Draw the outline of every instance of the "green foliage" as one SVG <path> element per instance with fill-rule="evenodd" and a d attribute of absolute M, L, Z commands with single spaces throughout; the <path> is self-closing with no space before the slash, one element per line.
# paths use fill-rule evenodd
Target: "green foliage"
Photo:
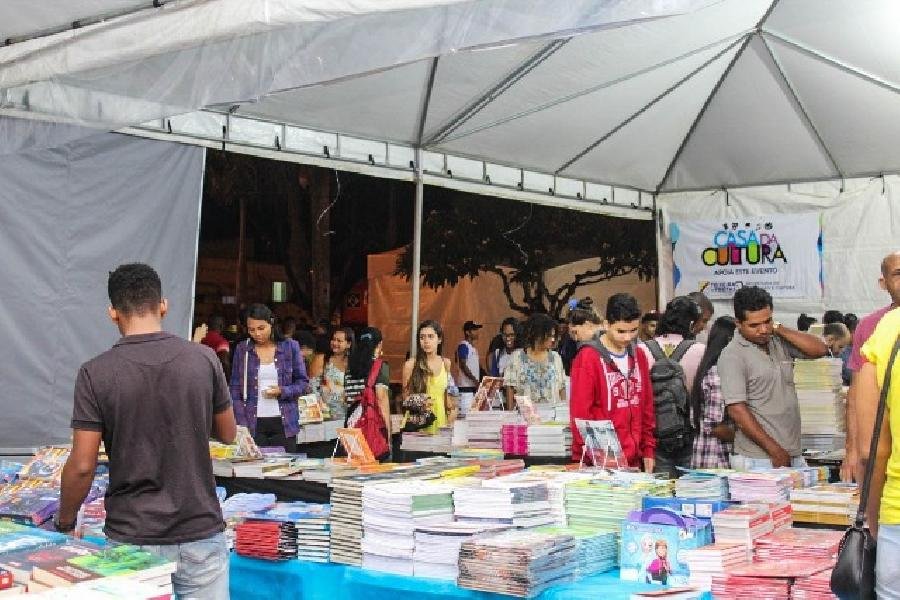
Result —
<path fill-rule="evenodd" d="M 422 273 L 424 284 L 432 288 L 456 285 L 463 277 L 473 277 L 484 272 L 496 273 L 501 279 L 510 308 L 524 314 L 539 311 L 559 317 L 568 300 L 577 293 L 579 287 L 634 273 L 646 281 L 657 275 L 653 222 L 622 219 L 489 197 L 467 195 L 428 188 L 426 200 L 422 239 Z M 576 260 L 599 257 L 586 271 L 576 274 L 572 280 L 556 289 L 548 289 L 545 281 L 546 271 Z M 398 259 L 397 272 L 409 277 L 412 263 L 412 248 L 408 245 Z M 523 294 L 513 294 L 513 286 L 518 286 Z"/>

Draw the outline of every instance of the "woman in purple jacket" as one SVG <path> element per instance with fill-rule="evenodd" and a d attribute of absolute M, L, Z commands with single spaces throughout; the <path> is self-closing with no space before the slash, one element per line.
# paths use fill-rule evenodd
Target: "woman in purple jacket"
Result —
<path fill-rule="evenodd" d="M 297 452 L 296 437 L 299 431 L 299 414 L 297 398 L 308 391 L 308 378 L 297 341 L 283 337 L 275 326 L 275 317 L 267 305 L 253 304 L 247 309 L 246 326 L 250 337 L 237 345 L 232 362 L 230 389 L 237 423 L 247 427 L 260 447 L 282 447 L 288 452 Z"/>

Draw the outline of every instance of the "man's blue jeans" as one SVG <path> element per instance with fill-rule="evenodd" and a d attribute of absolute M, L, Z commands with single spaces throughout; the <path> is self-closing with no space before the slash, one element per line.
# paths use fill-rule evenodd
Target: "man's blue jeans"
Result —
<path fill-rule="evenodd" d="M 219 533 L 209 538 L 183 544 L 163 545 L 147 545 L 141 547 L 177 563 L 177 572 L 172 576 L 174 592 L 179 600 L 229 600 L 229 555 L 224 533 Z"/>
<path fill-rule="evenodd" d="M 881 600 L 900 600 L 900 525 L 879 525 L 876 552 L 876 595 Z"/>

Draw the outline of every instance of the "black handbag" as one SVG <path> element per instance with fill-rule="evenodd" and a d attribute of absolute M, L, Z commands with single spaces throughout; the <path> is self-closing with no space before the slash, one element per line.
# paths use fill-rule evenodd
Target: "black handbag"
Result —
<path fill-rule="evenodd" d="M 840 544 L 836 565 L 831 576 L 830 585 L 832 592 L 842 600 L 872 600 L 876 599 L 875 584 L 876 541 L 864 524 L 865 512 L 868 500 L 878 444 L 886 407 L 886 401 L 889 390 L 892 370 L 900 345 L 899 337 L 892 350 L 885 374 L 880 396 L 861 493 L 859 507 L 853 524 L 845 533 Z"/>

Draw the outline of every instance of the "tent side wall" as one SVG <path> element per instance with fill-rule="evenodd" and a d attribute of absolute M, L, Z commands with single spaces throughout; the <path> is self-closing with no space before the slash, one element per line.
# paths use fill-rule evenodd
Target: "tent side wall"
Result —
<path fill-rule="evenodd" d="M 821 214 L 823 246 L 824 296 L 805 299 L 775 299 L 775 311 L 778 319 L 793 327 L 800 312 L 820 319 L 826 308 L 857 313 L 860 317 L 890 302 L 887 294 L 879 288 L 880 262 L 885 255 L 898 250 L 897 240 L 900 233 L 900 176 L 879 178 L 847 180 L 841 192 L 841 181 L 701 192 L 662 194 L 656 199 L 662 215 L 659 261 L 661 295 L 663 302 L 673 296 L 673 263 L 671 242 L 667 236 L 669 222 L 720 219 L 726 221 L 739 220 L 748 217 L 815 212 Z M 717 301 L 716 315 L 733 314 L 731 302 Z"/>
<path fill-rule="evenodd" d="M 189 335 L 193 301 L 200 199 L 205 152 L 202 148 L 138 139 L 116 134 L 97 134 L 52 150 L 43 150 L 7 157 L 0 165 L 0 220 L 2 224 L 0 278 L 4 284 L 0 328 L 5 334 L 6 358 L 0 362 L 0 379 L 5 385 L 0 401 L 3 423 L 0 433 L 0 449 L 9 452 L 69 440 L 74 381 L 80 364 L 114 344 L 120 335 L 105 311 L 109 303 L 106 290 L 108 272 L 125 262 L 147 262 L 159 271 L 170 309 L 163 326 L 177 335 Z"/>

